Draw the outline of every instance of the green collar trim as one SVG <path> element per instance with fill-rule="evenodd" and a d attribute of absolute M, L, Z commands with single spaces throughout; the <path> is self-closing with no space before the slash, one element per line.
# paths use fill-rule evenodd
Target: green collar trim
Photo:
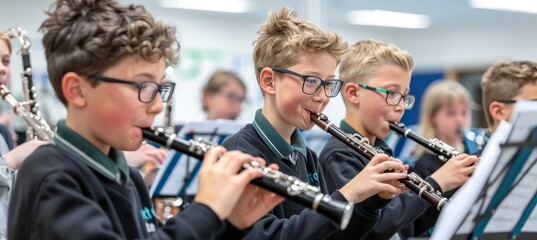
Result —
<path fill-rule="evenodd" d="M 57 130 L 53 140 L 56 145 L 65 150 L 77 156 L 79 160 L 94 170 L 107 178 L 120 184 L 121 184 L 121 174 L 122 172 L 128 181 L 130 178 L 129 173 L 129 169 L 122 151 L 112 148 L 107 156 L 94 145 L 77 133 L 66 126 L 65 120 L 60 120 L 57 125 Z"/>
<path fill-rule="evenodd" d="M 279 157 L 287 159 L 296 164 L 297 156 L 293 154 L 296 150 L 306 158 L 307 150 L 305 142 L 303 138 L 298 129 L 295 129 L 291 137 L 291 144 L 287 143 L 279 134 L 274 128 L 271 124 L 263 115 L 260 109 L 256 111 L 253 126 L 256 131 L 261 137 L 263 141 L 267 144 L 272 152 Z"/>

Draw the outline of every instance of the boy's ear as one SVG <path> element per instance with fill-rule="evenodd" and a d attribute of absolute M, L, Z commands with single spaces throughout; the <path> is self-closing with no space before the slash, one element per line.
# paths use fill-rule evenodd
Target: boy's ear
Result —
<path fill-rule="evenodd" d="M 343 87 L 343 92 L 344 98 L 348 101 L 356 104 L 360 102 L 360 93 L 358 85 L 354 83 L 350 82 L 347 82 Z"/>
<path fill-rule="evenodd" d="M 84 93 L 84 86 L 89 84 L 83 77 L 73 72 L 68 72 L 63 76 L 62 81 L 62 91 L 64 96 L 68 103 L 69 103 L 76 107 L 83 107 L 86 105 L 86 101 Z"/>
<path fill-rule="evenodd" d="M 262 91 L 267 94 L 270 95 L 274 95 L 275 93 L 275 74 L 273 70 L 269 68 L 263 68 L 260 73 L 259 82 Z"/>
<path fill-rule="evenodd" d="M 489 112 L 494 120 L 496 121 L 494 122 L 499 122 L 505 118 L 503 107 L 503 105 L 504 104 L 494 101 L 490 103 L 489 108 Z"/>

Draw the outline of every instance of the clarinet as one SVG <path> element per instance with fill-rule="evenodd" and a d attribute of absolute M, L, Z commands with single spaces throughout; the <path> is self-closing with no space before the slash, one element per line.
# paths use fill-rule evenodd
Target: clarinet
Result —
<path fill-rule="evenodd" d="M 377 154 L 385 154 L 382 150 L 376 148 L 370 145 L 368 139 L 363 137 L 358 134 L 350 134 L 343 131 L 328 120 L 328 117 L 322 113 L 311 113 L 310 117 L 313 123 L 347 145 L 354 150 L 367 159 L 370 160 Z M 440 192 L 436 190 L 427 182 L 414 172 L 408 174 L 408 178 L 404 179 L 399 179 L 398 181 L 403 184 L 409 189 L 417 194 L 421 197 L 429 202 L 439 210 L 441 210 L 444 205 L 447 201 L 447 198 L 443 197 Z"/>
<path fill-rule="evenodd" d="M 2 93 L 1 91 L 2 98 L 12 105 L 16 114 L 25 120 L 28 126 L 26 133 L 26 140 L 30 140 L 36 138 L 43 140 L 50 141 L 54 135 L 53 131 L 45 120 L 41 116 L 39 110 L 39 104 L 36 99 L 36 90 L 33 84 L 32 75 L 32 70 L 30 62 L 30 51 L 31 43 L 25 31 L 21 27 L 9 28 L 5 33 L 8 37 L 18 39 L 21 45 L 20 51 L 23 67 L 21 75 L 22 85 L 24 98 L 25 102 L 19 102 L 12 96 L 7 87 L 2 87 Z"/>
<path fill-rule="evenodd" d="M 273 170 L 268 167 L 262 166 L 257 161 L 252 161 L 251 163 L 243 165 L 242 169 L 252 169 L 250 168 L 260 169 L 263 175 L 262 177 L 252 180 L 253 184 L 282 196 L 293 201 L 320 213 L 340 223 L 340 229 L 344 230 L 347 226 L 350 220 L 354 208 L 352 204 L 345 202 L 332 199 L 329 195 L 323 194 L 318 187 L 312 186 L 292 176 Z M 163 127 L 143 128 L 143 136 L 146 139 L 196 158 L 202 160 L 208 150 L 218 145 L 202 140 L 186 140 L 179 138 L 172 132 L 167 132 Z"/>
<path fill-rule="evenodd" d="M 439 159 L 444 162 L 460 154 L 455 148 L 435 138 L 428 140 L 421 136 L 415 133 L 410 129 L 405 127 L 403 123 L 398 122 L 394 123 L 390 122 L 389 125 L 391 130 L 397 133 L 398 135 L 406 137 L 414 141 L 424 147 L 428 149 L 439 156 Z"/>
<path fill-rule="evenodd" d="M 15 99 L 5 84 L 0 84 L 0 94 L 1 98 L 10 104 L 13 108 L 14 113 L 18 116 L 22 118 L 26 123 L 33 134 L 32 137 L 34 136 L 41 140 L 47 141 L 51 141 L 54 135 L 54 133 L 50 128 L 48 124 L 39 116 L 25 110 L 23 106 Z M 31 140 L 30 138 L 26 140 Z"/>

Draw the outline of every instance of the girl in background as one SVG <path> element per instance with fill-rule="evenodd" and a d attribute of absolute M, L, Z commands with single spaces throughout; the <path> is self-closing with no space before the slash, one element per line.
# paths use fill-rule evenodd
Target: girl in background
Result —
<path fill-rule="evenodd" d="M 462 129 L 466 129 L 470 128 L 471 116 L 472 98 L 467 89 L 458 82 L 451 80 L 440 80 L 431 84 L 425 92 L 423 97 L 420 115 L 420 133 L 424 138 L 429 139 L 436 138 L 450 146 L 454 147 L 457 151 L 467 153 L 462 134 Z M 414 155 L 417 159 L 414 171 L 421 176 L 429 176 L 444 164 L 444 161 L 440 160 L 437 155 L 427 150 L 420 145 L 416 144 Z"/>
<path fill-rule="evenodd" d="M 6 239 L 7 233 L 6 229 L 7 225 L 7 217 L 10 195 L 16 175 L 17 171 L 25 159 L 38 147 L 46 142 L 39 140 L 31 140 L 20 145 L 14 148 L 14 146 L 11 131 L 5 126 L 0 123 L 0 240 Z M 0 84 L 5 85 L 9 87 L 11 70 L 11 60 L 12 46 L 9 37 L 0 31 Z"/>

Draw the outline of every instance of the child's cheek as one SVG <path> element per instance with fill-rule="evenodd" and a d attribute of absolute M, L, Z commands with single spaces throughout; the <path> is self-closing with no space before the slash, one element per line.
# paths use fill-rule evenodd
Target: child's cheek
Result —
<path fill-rule="evenodd" d="M 101 123 L 106 126 L 112 128 L 116 128 L 124 126 L 128 124 L 126 120 L 126 114 L 120 111 L 107 111 L 109 112 L 105 114 L 101 114 L 100 118 Z"/>

